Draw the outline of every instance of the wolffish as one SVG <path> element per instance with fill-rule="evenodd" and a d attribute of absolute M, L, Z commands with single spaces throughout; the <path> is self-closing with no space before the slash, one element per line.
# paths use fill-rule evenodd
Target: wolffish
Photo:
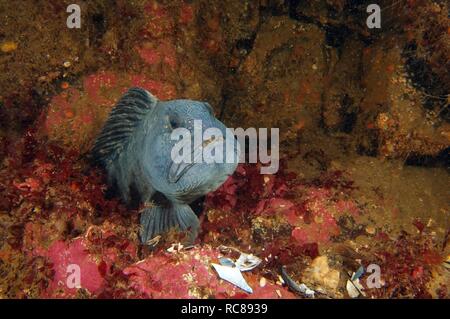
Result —
<path fill-rule="evenodd" d="M 173 161 L 171 154 L 176 142 L 170 137 L 174 129 L 185 128 L 194 136 L 194 121 L 201 120 L 203 133 L 208 128 L 218 129 L 225 136 L 233 136 L 225 125 L 215 118 L 211 107 L 208 103 L 184 99 L 167 101 L 160 101 L 148 91 L 140 88 L 131 88 L 121 98 L 111 112 L 91 151 L 92 159 L 106 170 L 109 185 L 115 188 L 125 203 L 136 202 L 153 204 L 142 210 L 140 220 L 141 226 L 140 237 L 142 242 L 146 243 L 157 235 L 174 228 L 187 232 L 192 242 L 198 234 L 199 221 L 189 204 L 200 197 L 218 188 L 235 171 L 238 161 L 209 162 L 195 161 L 190 163 L 186 161 Z M 233 154 L 237 160 L 239 152 L 239 144 L 235 138 Z M 207 142 L 209 143 L 226 143 L 223 138 Z M 202 144 L 192 147 L 192 154 Z"/>

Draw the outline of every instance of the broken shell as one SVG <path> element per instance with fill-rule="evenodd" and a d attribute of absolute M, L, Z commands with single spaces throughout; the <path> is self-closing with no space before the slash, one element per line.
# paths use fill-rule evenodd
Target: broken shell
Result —
<path fill-rule="evenodd" d="M 240 257 L 238 259 L 235 264 L 237 268 L 238 267 L 240 271 L 247 271 L 251 270 L 256 267 L 261 263 L 261 259 L 251 254 L 249 254 L 241 253 Z"/>
<path fill-rule="evenodd" d="M 212 263 L 213 268 L 215 269 L 221 279 L 225 280 L 231 283 L 249 293 L 253 293 L 253 292 L 252 288 L 248 285 L 239 269 L 236 267 L 223 266 L 218 264 Z"/>
<path fill-rule="evenodd" d="M 265 277 L 261 277 L 260 281 L 259 282 L 260 287 L 265 287 L 267 283 L 267 281 Z"/>
<path fill-rule="evenodd" d="M 352 298 L 355 298 L 359 296 L 360 294 L 359 290 L 357 289 L 351 281 L 352 280 L 347 280 L 346 287 L 348 295 Z"/>

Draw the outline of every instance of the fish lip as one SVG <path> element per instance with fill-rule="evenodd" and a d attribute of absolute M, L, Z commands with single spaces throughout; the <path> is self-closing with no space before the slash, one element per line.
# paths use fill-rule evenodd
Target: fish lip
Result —
<path fill-rule="evenodd" d="M 184 163 L 186 162 L 177 163 L 173 162 L 169 169 L 168 178 L 169 182 L 174 184 L 178 182 L 195 164 L 199 164 L 194 161 L 191 163 Z M 205 145 L 200 145 L 192 149 L 191 153 L 192 157 L 194 157 L 195 151 L 201 148 L 201 152 L 203 152 L 203 148 L 207 146 Z M 216 139 L 213 141 L 208 143 L 207 145 L 209 144 L 213 145 L 216 143 L 224 143 L 225 141 L 223 138 L 221 139 Z"/>
<path fill-rule="evenodd" d="M 171 166 L 170 166 L 168 175 L 168 179 L 170 183 L 176 183 L 188 172 L 190 168 L 196 164 L 194 160 L 192 163 L 188 163 L 182 162 L 178 163 L 172 162 Z M 196 150 L 197 150 L 201 147 L 200 146 L 194 147 L 191 152 L 191 156 L 193 157 Z"/>
<path fill-rule="evenodd" d="M 173 163 L 170 168 L 169 173 L 168 179 L 170 183 L 177 183 L 190 169 L 195 163 L 185 163 L 181 162 L 183 163 Z M 173 167 L 175 171 L 173 173 Z M 183 168 L 182 166 L 183 164 L 184 166 Z M 181 166 L 181 170 L 180 169 Z"/>

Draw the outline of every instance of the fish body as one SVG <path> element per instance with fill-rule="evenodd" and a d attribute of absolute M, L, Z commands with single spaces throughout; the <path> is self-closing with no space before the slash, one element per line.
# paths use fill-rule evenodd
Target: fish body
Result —
<path fill-rule="evenodd" d="M 209 128 L 218 129 L 224 137 L 229 136 L 226 126 L 215 118 L 211 107 L 208 103 L 190 100 L 160 101 L 146 90 L 139 88 L 132 88 L 121 98 L 110 114 L 92 149 L 92 158 L 106 170 L 108 177 L 108 183 L 116 189 L 125 203 L 130 203 L 134 200 L 140 202 L 152 202 L 153 204 L 141 212 L 141 241 L 146 243 L 157 235 L 167 231 L 171 228 L 178 228 L 189 233 L 192 240 L 196 237 L 199 226 L 198 218 L 189 206 L 192 201 L 218 188 L 236 169 L 239 155 L 239 144 L 235 138 L 232 151 L 235 159 L 232 163 L 223 162 L 217 163 L 174 161 L 172 151 L 177 141 L 173 137 L 174 130 L 181 128 L 186 129 L 194 136 L 194 122 L 201 120 L 202 133 Z M 185 141 L 192 142 L 192 154 L 201 145 L 194 145 L 193 138 Z M 212 139 L 212 144 L 221 142 L 225 145 L 221 139 Z"/>

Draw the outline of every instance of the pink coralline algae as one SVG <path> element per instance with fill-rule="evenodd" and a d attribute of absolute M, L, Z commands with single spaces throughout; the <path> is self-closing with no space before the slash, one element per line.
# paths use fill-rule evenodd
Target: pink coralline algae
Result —
<path fill-rule="evenodd" d="M 124 273 L 130 278 L 130 283 L 133 288 L 142 293 L 144 297 L 153 298 L 185 298 L 189 299 L 196 298 L 256 298 L 260 297 L 269 298 L 287 298 L 294 296 L 284 288 L 276 285 L 272 283 L 268 283 L 264 288 L 259 287 L 259 280 L 257 275 L 251 273 L 245 274 L 247 281 L 255 287 L 254 294 L 247 294 L 231 284 L 218 278 L 211 266 L 211 262 L 217 262 L 220 254 L 217 250 L 205 245 L 203 247 L 175 253 L 176 254 L 163 252 L 136 263 L 124 269 Z"/>
<path fill-rule="evenodd" d="M 138 86 L 148 90 L 157 97 L 162 100 L 173 99 L 176 95 L 176 87 L 170 82 L 152 78 L 139 74 L 118 73 L 110 71 L 101 71 L 84 77 L 82 88 L 78 89 L 74 87 L 66 90 L 52 98 L 48 109 L 42 114 L 41 119 L 43 123 L 40 134 L 45 136 L 52 141 L 56 141 L 66 148 L 84 152 L 88 150 L 99 129 L 105 121 L 111 109 L 123 93 L 133 86 Z M 169 59 L 170 64 L 174 63 L 173 56 L 165 55 L 163 59 Z"/>
<path fill-rule="evenodd" d="M 179 22 L 182 24 L 189 24 L 193 22 L 195 17 L 195 9 L 193 5 L 187 4 L 183 4 L 180 10 L 180 15 Z"/>
<path fill-rule="evenodd" d="M 141 75 L 131 75 L 130 80 L 131 86 L 137 86 L 145 89 L 151 92 L 161 100 L 168 100 L 174 98 L 176 93 L 176 89 L 174 85 L 170 83 L 166 83 L 159 81 L 153 80 Z"/>
<path fill-rule="evenodd" d="M 142 45 L 136 49 L 140 57 L 149 65 L 156 65 L 160 63 L 163 63 L 170 67 L 171 71 L 175 69 L 177 65 L 176 50 L 175 45 L 168 39 L 164 39 L 159 41 L 146 42 Z"/>
<path fill-rule="evenodd" d="M 109 102 L 107 98 L 103 96 L 101 96 L 101 92 L 107 89 L 111 89 L 117 85 L 117 75 L 112 72 L 100 71 L 99 73 L 90 75 L 84 79 L 83 86 L 91 101 L 97 104 L 106 104 Z"/>
<path fill-rule="evenodd" d="M 158 38 L 168 34 L 172 33 L 174 26 L 174 22 L 170 15 L 164 6 L 160 4 L 156 1 L 148 1 L 145 7 L 145 14 L 149 17 L 148 22 L 143 32 L 147 36 L 153 38 Z"/>
<path fill-rule="evenodd" d="M 82 239 L 79 238 L 70 243 L 59 241 L 56 242 L 45 252 L 40 253 L 49 259 L 53 266 L 54 276 L 52 281 L 44 295 L 48 294 L 49 297 L 67 297 L 76 295 L 78 288 L 83 288 L 94 294 L 100 291 L 104 284 L 104 279 L 99 270 L 99 263 L 96 263 L 92 256 L 88 253 L 86 245 Z M 69 267 L 76 264 L 76 272 L 79 266 L 80 282 L 80 287 L 75 287 L 72 283 L 68 282 L 72 277 L 70 276 L 72 268 Z"/>
<path fill-rule="evenodd" d="M 313 243 L 326 244 L 330 242 L 334 236 L 339 236 L 340 230 L 337 221 L 341 216 L 351 216 L 357 219 L 361 213 L 356 201 L 339 195 L 343 189 L 351 187 L 341 178 L 340 174 L 335 174 L 340 179 L 332 182 L 326 175 L 326 182 L 323 187 L 302 183 L 291 174 L 287 173 L 283 170 L 276 175 L 264 176 L 257 173 L 257 166 L 241 165 L 234 176 L 227 180 L 221 188 L 207 197 L 206 206 L 226 212 L 232 210 L 230 218 L 225 217 L 220 222 L 231 223 L 238 228 L 251 222 L 255 217 L 260 216 L 264 218 L 278 217 L 285 221 L 291 228 L 291 235 L 295 242 L 300 246 Z M 221 230 L 215 219 L 213 224 L 205 226 L 215 231 Z"/>
<path fill-rule="evenodd" d="M 288 213 L 288 220 L 291 225 L 295 227 L 292 232 L 292 237 L 301 244 L 312 243 L 328 243 L 332 237 L 340 234 L 340 230 L 336 220 L 341 216 L 348 214 L 352 215 L 356 217 L 359 215 L 359 210 L 355 202 L 351 200 L 334 200 L 332 196 L 332 191 L 328 189 L 311 187 L 306 190 L 306 195 L 301 207 L 301 213 L 299 216 L 295 210 Z"/>

